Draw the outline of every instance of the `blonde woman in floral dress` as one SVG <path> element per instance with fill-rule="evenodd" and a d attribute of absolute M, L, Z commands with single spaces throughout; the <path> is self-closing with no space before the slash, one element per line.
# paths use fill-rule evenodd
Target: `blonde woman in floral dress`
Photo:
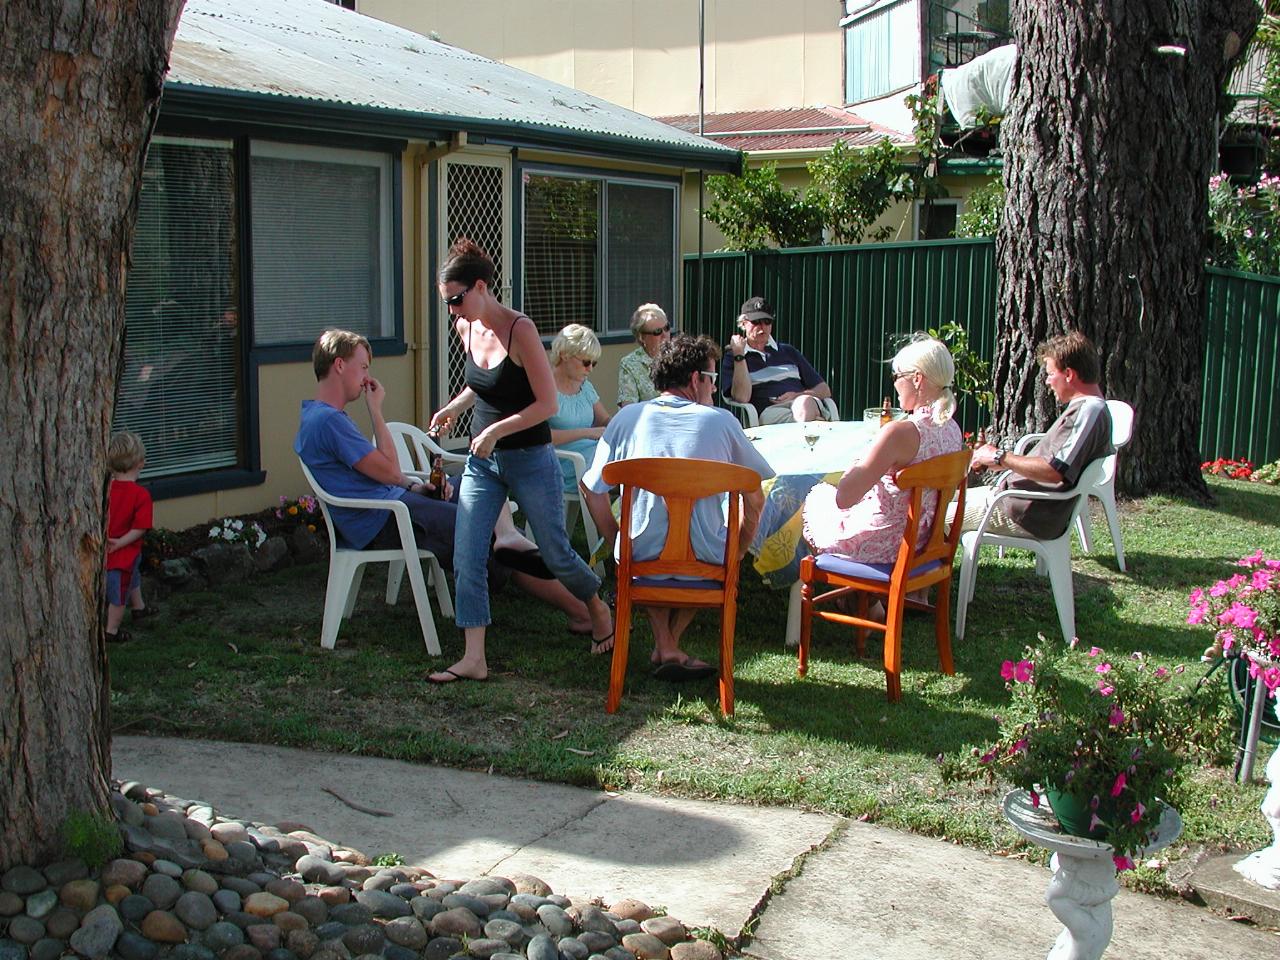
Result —
<path fill-rule="evenodd" d="M 956 403 L 950 386 L 954 376 L 954 363 L 944 343 L 919 334 L 895 355 L 892 365 L 894 384 L 901 407 L 912 412 L 907 419 L 884 425 L 863 458 L 849 467 L 836 486 L 818 483 L 806 499 L 803 516 L 805 537 L 816 554 L 836 553 L 864 563 L 893 563 L 906 526 L 909 498 L 893 482 L 897 472 L 910 465 L 940 455 L 959 451 L 963 445 L 963 434 L 953 418 Z M 937 507 L 936 502 L 926 502 L 920 530 L 927 531 Z"/>

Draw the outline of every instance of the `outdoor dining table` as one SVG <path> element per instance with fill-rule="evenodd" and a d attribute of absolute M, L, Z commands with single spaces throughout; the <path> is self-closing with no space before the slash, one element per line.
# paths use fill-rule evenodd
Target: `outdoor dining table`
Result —
<path fill-rule="evenodd" d="M 754 567 L 766 584 L 776 589 L 790 589 L 785 639 L 788 646 L 798 645 L 800 629 L 800 597 L 799 564 L 808 551 L 803 539 L 802 510 L 806 496 L 818 481 L 836 483 L 841 475 L 870 445 L 879 429 L 879 423 L 858 421 L 781 424 L 749 428 L 745 432 L 777 475 L 761 484 L 766 498 L 758 528 L 749 549 L 754 558 Z M 818 437 L 811 447 L 805 438 L 806 433 Z"/>

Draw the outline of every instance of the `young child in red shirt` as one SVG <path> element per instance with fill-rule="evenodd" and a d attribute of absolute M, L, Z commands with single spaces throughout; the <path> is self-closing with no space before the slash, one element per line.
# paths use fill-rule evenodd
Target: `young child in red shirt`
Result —
<path fill-rule="evenodd" d="M 155 612 L 146 606 L 142 597 L 140 574 L 142 539 L 152 525 L 152 502 L 149 492 L 136 482 L 145 464 L 145 448 L 140 437 L 130 431 L 114 434 L 109 443 L 108 464 L 112 474 L 108 496 L 106 574 L 108 609 L 105 640 L 110 643 L 127 642 L 131 637 L 121 629 L 126 603 L 132 608 L 132 619 L 136 621 Z"/>

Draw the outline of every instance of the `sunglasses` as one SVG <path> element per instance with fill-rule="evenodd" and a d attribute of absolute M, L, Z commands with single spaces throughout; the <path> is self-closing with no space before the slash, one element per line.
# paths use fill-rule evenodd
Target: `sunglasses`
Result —
<path fill-rule="evenodd" d="M 462 291 L 450 296 L 445 297 L 443 301 L 445 305 L 450 307 L 460 305 L 468 294 L 472 289 L 474 284 L 468 286 Z"/>
<path fill-rule="evenodd" d="M 893 379 L 895 382 L 900 379 L 907 378 L 913 376 L 917 371 L 913 370 L 897 371 L 893 375 Z"/>
<path fill-rule="evenodd" d="M 670 323 L 654 330 L 641 329 L 642 335 L 655 336 L 660 336 L 669 332 L 671 328 Z"/>
<path fill-rule="evenodd" d="M 708 379 L 715 385 L 718 380 L 719 373 L 715 371 L 707 371 L 697 371 L 701 376 Z"/>
<path fill-rule="evenodd" d="M 599 364 L 600 360 L 594 360 L 578 357 L 578 360 L 585 368 L 590 369 Z"/>

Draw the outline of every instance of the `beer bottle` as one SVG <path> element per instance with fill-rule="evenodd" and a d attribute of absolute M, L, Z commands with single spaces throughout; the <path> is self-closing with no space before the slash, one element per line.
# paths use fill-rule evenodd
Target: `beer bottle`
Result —
<path fill-rule="evenodd" d="M 889 396 L 884 396 L 880 418 L 880 425 L 883 426 L 891 421 L 893 418 L 892 408 Z"/>
<path fill-rule="evenodd" d="M 442 455 L 435 455 L 432 460 L 431 470 L 429 476 L 429 481 L 434 488 L 429 494 L 436 499 L 445 499 L 446 493 L 446 477 L 444 469 Z"/>

